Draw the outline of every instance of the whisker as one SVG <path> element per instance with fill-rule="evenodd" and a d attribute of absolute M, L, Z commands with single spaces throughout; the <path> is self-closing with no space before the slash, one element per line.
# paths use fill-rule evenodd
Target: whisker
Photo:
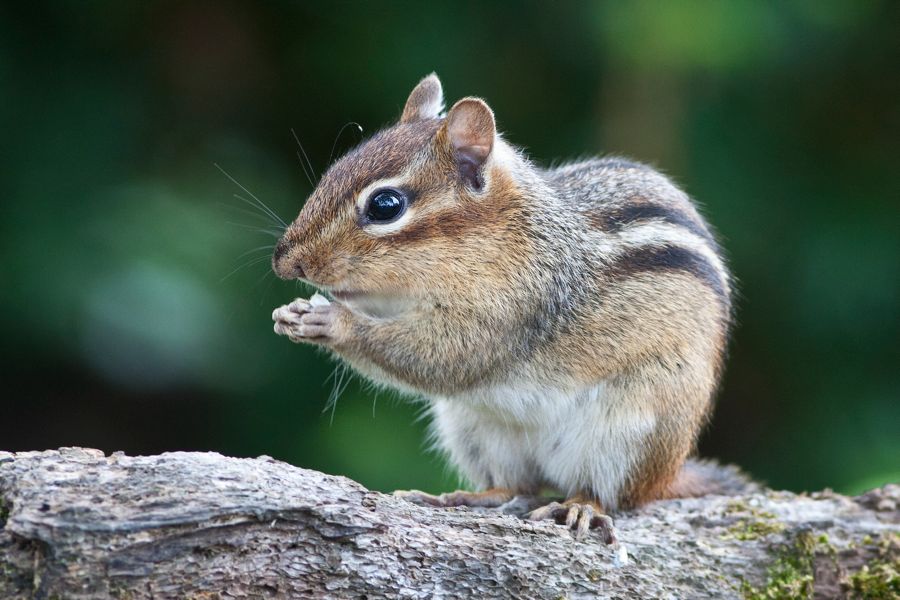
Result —
<path fill-rule="evenodd" d="M 269 235 L 276 238 L 280 238 L 283 233 L 282 231 L 272 228 L 263 228 L 236 222 L 228 221 L 227 220 L 226 224 L 238 227 L 252 231 L 258 233 Z"/>
<path fill-rule="evenodd" d="M 334 141 L 329 157 L 328 164 L 330 165 L 332 161 L 336 147 L 336 145 L 339 140 L 341 135 L 347 127 L 351 125 L 355 125 L 359 131 L 362 136 L 363 132 L 363 127 L 358 123 L 354 121 L 350 121 L 343 126 L 339 131 Z"/>
<path fill-rule="evenodd" d="M 344 365 L 340 381 L 343 385 L 336 389 L 335 395 L 331 407 L 330 425 L 333 425 L 334 416 L 336 411 L 336 406 L 337 402 L 351 382 L 353 378 L 353 373 L 349 371 L 349 366 Z M 344 382 L 345 376 L 346 378 L 346 382 Z"/>
<path fill-rule="evenodd" d="M 270 270 L 266 270 L 262 275 L 262 276 L 257 278 L 252 285 L 251 288 L 255 288 L 261 284 L 268 276 L 275 274 Z M 261 305 L 263 299 L 261 297 Z"/>
<path fill-rule="evenodd" d="M 334 382 L 328 398 L 322 412 L 325 412 L 331 409 L 331 422 L 332 424 L 338 396 L 337 391 L 343 382 L 344 377 L 346 373 L 346 368 L 344 364 L 339 364 L 333 372 L 334 378 Z"/>
<path fill-rule="evenodd" d="M 327 384 L 329 380 L 330 380 L 335 376 L 337 372 L 342 366 L 342 364 L 338 363 L 335 367 L 322 383 L 323 386 Z"/>
<path fill-rule="evenodd" d="M 291 128 L 291 132 L 301 151 L 297 153 L 298 158 L 309 182 L 312 187 L 315 188 L 317 184 L 313 181 L 314 175 L 314 170 L 307 154 L 294 128 Z M 304 157 L 306 161 L 305 165 L 303 161 Z M 300 153 L 300 152 L 302 152 L 302 158 Z"/>
<path fill-rule="evenodd" d="M 303 161 L 303 156 L 299 150 L 295 153 L 300 163 L 306 177 L 312 188 L 315 188 L 316 186 L 315 182 L 313 181 L 314 175 L 309 172 Z"/>
<path fill-rule="evenodd" d="M 285 229 L 286 227 L 278 216 L 273 213 L 275 212 L 267 212 L 250 200 L 238 194 L 233 194 L 233 197 L 246 203 L 257 211 L 256 213 L 248 211 L 243 211 L 249 214 L 254 214 L 257 218 L 265 220 L 275 226 Z M 234 210 L 242 210 L 236 207 L 235 206 Z"/>
<path fill-rule="evenodd" d="M 231 181 L 245 192 L 268 214 L 279 224 L 286 228 L 287 228 L 287 224 L 271 209 L 256 196 L 229 174 L 217 163 L 213 163 L 215 167 Z M 247 202 L 247 199 L 235 194 L 235 196 Z"/>
<path fill-rule="evenodd" d="M 254 282 L 253 287 L 257 286 L 258 285 L 264 281 L 267 277 L 274 274 L 271 270 L 267 270 L 265 273 Z"/>
<path fill-rule="evenodd" d="M 335 376 L 334 384 L 322 412 L 331 411 L 330 424 L 333 424 L 334 417 L 336 410 L 336 405 L 340 397 L 352 380 L 353 374 L 349 373 L 349 366 L 345 364 L 338 365 L 329 377 Z"/>
<path fill-rule="evenodd" d="M 271 260 L 270 256 L 267 254 L 250 260 L 234 269 L 221 279 L 220 283 L 225 281 L 239 271 L 250 266 L 257 264 L 263 261 Z"/>
<path fill-rule="evenodd" d="M 270 244 L 268 245 L 260 246 L 246 251 L 236 257 L 235 260 L 239 260 L 244 257 L 255 252 L 266 250 L 270 251 L 274 250 L 274 244 Z"/>
<path fill-rule="evenodd" d="M 237 206 L 221 202 L 216 203 L 221 207 L 246 216 L 265 221 L 267 223 L 272 223 L 272 219 L 265 213 L 260 210 L 256 205 L 251 203 L 251 206 L 256 210 L 250 210 Z M 245 202 L 249 202 L 246 198 L 241 197 L 238 198 Z"/>
<path fill-rule="evenodd" d="M 273 277 L 268 284 L 264 289 L 260 297 L 260 301 L 259 305 L 263 306 L 264 301 L 267 294 L 276 280 L 278 279 L 274 277 L 274 272 L 270 270 L 267 270 L 262 277 L 254 286 L 255 287 L 257 286 L 269 276 L 273 276 Z"/>
<path fill-rule="evenodd" d="M 242 201 L 258 211 L 257 214 L 259 218 L 263 218 L 276 226 L 286 227 L 281 219 L 273 212 L 261 207 L 249 199 L 235 193 L 233 197 Z"/>

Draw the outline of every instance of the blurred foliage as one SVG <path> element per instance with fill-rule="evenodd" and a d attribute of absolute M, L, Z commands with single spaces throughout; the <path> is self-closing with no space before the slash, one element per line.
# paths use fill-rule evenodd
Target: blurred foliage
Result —
<path fill-rule="evenodd" d="M 266 222 L 233 194 L 258 196 L 285 220 L 293 219 L 311 188 L 295 157 L 294 127 L 318 171 L 360 139 L 352 127 L 335 139 L 345 122 L 357 121 L 368 135 L 397 116 L 412 85 L 432 70 L 442 77 L 449 100 L 474 93 L 490 101 L 507 136 L 541 162 L 599 153 L 621 153 L 655 164 L 678 179 L 703 205 L 722 237 L 741 285 L 739 323 L 715 419 L 701 442 L 701 453 L 737 463 L 776 486 L 798 490 L 828 486 L 852 492 L 900 477 L 900 310 L 900 180 L 897 163 L 900 135 L 900 10 L 889 1 L 504 2 L 386 3 L 62 1 L 0 4 L 0 178 L 6 189 L 0 211 L 0 323 L 4 396 L 0 422 L 0 448 L 12 450 L 78 445 L 145 453 L 179 449 L 207 449 L 235 455 L 271 455 L 297 464 L 353 477 L 374 488 L 449 489 L 458 483 L 439 458 L 425 451 L 425 422 L 415 419 L 421 407 L 344 379 L 327 357 L 271 334 L 270 310 L 307 290 L 274 279 L 269 271 Z M 333 388 L 346 386 L 335 405 L 326 402 Z M 218 163 L 247 192 L 213 166 Z"/>

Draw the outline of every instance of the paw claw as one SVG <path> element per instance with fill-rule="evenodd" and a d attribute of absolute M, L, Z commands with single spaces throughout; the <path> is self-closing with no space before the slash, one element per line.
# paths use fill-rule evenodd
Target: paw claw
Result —
<path fill-rule="evenodd" d="M 546 520 L 552 520 L 559 524 L 564 525 L 573 532 L 575 539 L 581 539 L 591 530 L 597 530 L 602 536 L 605 543 L 610 544 L 617 544 L 617 538 L 612 519 L 601 511 L 600 507 L 588 502 L 578 502 L 568 501 L 564 503 L 552 502 L 529 513 L 526 518 L 533 521 Z"/>

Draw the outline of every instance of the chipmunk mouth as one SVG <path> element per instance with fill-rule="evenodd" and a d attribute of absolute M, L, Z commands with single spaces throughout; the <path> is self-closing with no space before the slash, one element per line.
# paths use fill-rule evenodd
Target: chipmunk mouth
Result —
<path fill-rule="evenodd" d="M 330 290 L 329 293 L 336 301 L 343 302 L 350 301 L 364 297 L 369 294 L 360 290 Z"/>
<path fill-rule="evenodd" d="M 395 294 L 384 292 L 369 292 L 360 290 L 342 289 L 340 290 L 328 290 L 329 295 L 337 302 L 345 306 L 352 311 L 370 317 L 382 319 L 388 319 L 395 318 L 412 309 L 414 305 L 411 299 Z"/>

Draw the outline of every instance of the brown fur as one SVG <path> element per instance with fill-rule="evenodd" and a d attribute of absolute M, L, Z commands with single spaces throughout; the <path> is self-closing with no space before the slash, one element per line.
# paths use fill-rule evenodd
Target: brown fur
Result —
<path fill-rule="evenodd" d="M 473 411 L 463 439 L 494 420 L 514 423 L 503 436 L 533 425 L 519 403 L 538 402 L 535 388 L 573 397 L 601 385 L 605 395 L 596 402 L 620 402 L 603 410 L 622 420 L 621 433 L 632 443 L 615 447 L 623 459 L 587 482 L 563 482 L 557 473 L 542 472 L 543 455 L 527 478 L 517 479 L 502 453 L 491 456 L 493 438 L 459 443 L 451 422 L 438 423 L 438 437 L 453 459 L 475 481 L 522 491 L 542 484 L 561 486 L 590 500 L 625 507 L 701 488 L 699 478 L 710 472 L 681 469 L 709 412 L 723 361 L 732 311 L 731 280 L 709 227 L 688 198 L 665 177 L 647 166 L 619 159 L 590 160 L 550 170 L 538 169 L 496 134 L 493 114 L 483 101 L 469 97 L 456 103 L 446 118 L 437 114 L 442 102 L 439 81 L 432 74 L 409 95 L 400 123 L 375 135 L 332 165 L 277 248 L 272 265 L 282 277 L 302 277 L 335 292 L 350 290 L 370 299 L 384 296 L 403 309 L 391 318 L 371 318 L 336 301 L 329 309 L 329 334 L 310 341 L 324 345 L 373 380 Z M 410 202 L 396 225 L 368 223 L 359 208 L 369 201 L 360 194 L 380 181 L 390 181 Z M 621 466 L 629 465 L 619 481 L 603 481 Z M 292 316 L 280 327 L 291 334 Z M 589 460 L 591 456 L 572 456 L 573 461 Z"/>

